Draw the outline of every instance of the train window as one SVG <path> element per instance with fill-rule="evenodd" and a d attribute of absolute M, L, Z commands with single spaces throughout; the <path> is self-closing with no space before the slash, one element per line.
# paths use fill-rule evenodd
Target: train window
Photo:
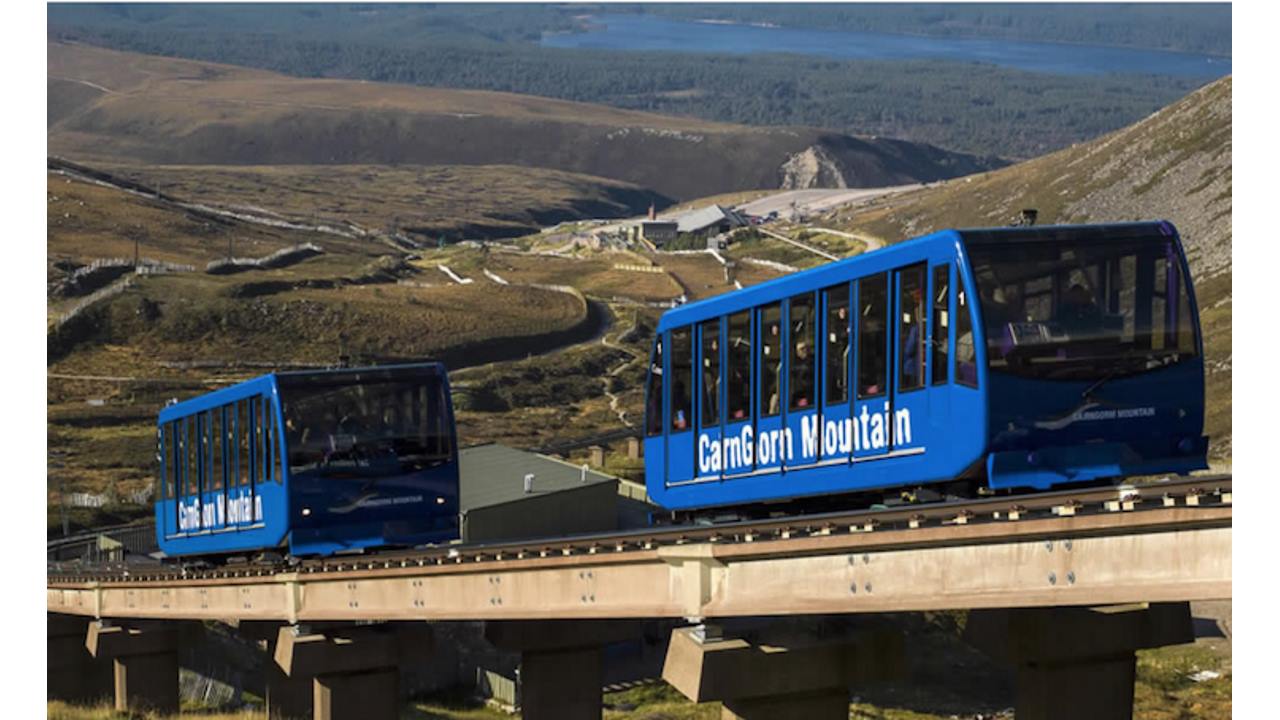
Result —
<path fill-rule="evenodd" d="M 257 404 L 257 398 L 248 398 L 243 401 L 245 412 L 245 441 L 247 445 L 245 456 L 245 466 L 249 482 L 256 485 L 261 479 L 260 469 L 261 465 L 260 458 L 261 456 L 257 441 L 258 427 L 256 410 Z"/>
<path fill-rule="evenodd" d="M 1109 237 L 1065 236 L 1052 243 L 1029 240 L 971 244 L 969 251 L 986 328 L 987 362 L 993 372 L 1043 379 L 1093 381 L 1135 374 L 1181 362 L 1195 355 L 1195 318 L 1178 316 L 1186 289 L 1180 281 L 1181 255 L 1172 237 L 1154 232 L 1148 235 Z"/>
<path fill-rule="evenodd" d="M 671 369 L 672 376 L 671 385 L 671 430 L 677 432 L 690 429 L 692 420 L 692 388 L 693 362 L 692 333 L 691 328 L 684 328 L 672 332 Z"/>
<path fill-rule="evenodd" d="M 648 394 L 646 402 L 647 435 L 653 436 L 662 434 L 663 422 L 662 400 L 663 396 L 663 342 L 660 335 L 655 341 L 650 367 Z"/>
<path fill-rule="evenodd" d="M 269 401 L 264 397 L 257 398 L 255 421 L 257 428 L 257 440 L 260 472 L 258 480 L 260 484 L 272 481 L 271 471 L 273 451 L 270 439 Z"/>
<path fill-rule="evenodd" d="M 720 320 L 704 322 L 700 327 L 702 360 L 701 384 L 702 422 L 704 427 L 719 424 L 719 415 L 721 391 L 720 337 Z"/>
<path fill-rule="evenodd" d="M 236 467 L 237 485 L 242 486 L 248 485 L 250 476 L 249 433 L 250 428 L 248 410 L 248 399 L 243 399 L 236 402 L 235 408 L 236 420 Z"/>
<path fill-rule="evenodd" d="M 779 414 L 780 409 L 780 379 L 783 360 L 782 353 L 781 308 L 780 302 L 760 309 L 760 331 L 762 335 L 760 361 L 761 415 L 766 417 Z"/>
<path fill-rule="evenodd" d="M 824 290 L 824 305 L 826 309 L 826 349 L 825 353 L 826 375 L 826 400 L 828 404 L 844 403 L 848 401 L 847 384 L 849 372 L 850 339 L 849 290 L 848 285 Z"/>
<path fill-rule="evenodd" d="M 153 496 L 156 500 L 162 500 L 164 496 L 165 484 L 164 472 L 166 460 L 164 433 L 162 428 L 158 428 L 156 435 L 156 465 L 154 477 Z"/>
<path fill-rule="evenodd" d="M 172 472 L 173 480 L 173 497 L 178 498 L 184 494 L 186 465 L 185 452 L 186 447 L 183 424 L 181 420 L 174 420 L 169 427 L 169 431 L 173 438 Z"/>
<path fill-rule="evenodd" d="M 1192 355 L 1196 353 L 1195 340 L 1195 334 L 1190 306 L 1189 293 L 1182 291 L 1177 293 L 1179 299 L 1178 304 L 1178 312 L 1175 325 L 1177 329 L 1177 348 L 1180 352 Z M 1175 265 L 1173 271 L 1180 273 L 1180 267 Z"/>
<path fill-rule="evenodd" d="M 238 404 L 233 402 L 223 407 L 224 414 L 225 470 L 225 484 L 228 491 L 238 485 L 239 472 L 238 467 Z"/>
<path fill-rule="evenodd" d="M 1150 325 L 1151 329 L 1151 347 L 1155 349 L 1163 349 L 1174 345 L 1168 341 L 1166 330 L 1168 318 L 1168 299 L 1166 291 L 1169 280 L 1169 274 L 1167 270 L 1167 263 L 1157 260 L 1153 266 L 1154 276 L 1151 297 L 1152 312 Z M 1176 275 L 1173 280 L 1176 284 Z"/>
<path fill-rule="evenodd" d="M 1125 343 L 1134 343 L 1136 334 L 1135 319 L 1135 295 L 1134 288 L 1136 284 L 1136 258 L 1132 255 L 1125 255 L 1112 264 L 1111 283 L 1109 290 L 1109 311 L 1123 318 L 1120 328 L 1120 340 Z"/>
<path fill-rule="evenodd" d="M 898 329 L 899 351 L 899 390 L 911 390 L 920 388 L 924 385 L 925 352 L 927 333 L 925 310 L 925 267 L 916 267 L 898 271 L 899 293 L 899 325 Z"/>
<path fill-rule="evenodd" d="M 428 413 L 431 420 L 428 424 L 428 435 L 424 443 L 428 462 L 443 463 L 453 460 L 454 438 L 445 384 L 439 377 L 432 377 L 424 391 L 430 399 Z M 393 433 L 396 426 L 387 422 L 384 426 L 384 433 Z"/>
<path fill-rule="evenodd" d="M 813 293 L 791 298 L 789 305 L 790 311 L 789 327 L 790 331 L 789 384 L 790 410 L 802 410 L 814 407 L 816 403 L 815 399 L 816 379 L 815 347 L 816 341 L 815 302 Z"/>
<path fill-rule="evenodd" d="M 957 291 L 956 330 L 955 376 L 957 383 L 977 388 L 976 357 L 971 315 L 967 286 L 957 266 Z"/>
<path fill-rule="evenodd" d="M 223 438 L 224 434 L 224 413 L 222 408 L 216 408 L 210 412 L 211 423 L 209 428 L 210 452 L 210 465 L 208 479 L 206 483 L 206 489 L 213 490 L 221 490 L 223 486 L 223 476 L 225 467 Z"/>
<path fill-rule="evenodd" d="M 662 340 L 660 336 L 655 339 L 651 355 L 646 402 L 646 436 L 654 436 L 661 434 L 662 430 Z"/>
<path fill-rule="evenodd" d="M 400 373 L 371 369 L 367 372 L 341 373 L 292 374 L 279 379 L 280 404 L 284 412 L 283 437 L 273 403 L 267 397 L 260 400 L 266 420 L 263 430 L 264 445 L 270 446 L 264 462 L 276 483 L 286 480 L 285 461 L 291 481 L 307 482 L 322 478 L 351 478 L 353 473 L 370 481 L 374 478 L 441 466 L 453 460 L 455 444 L 446 381 L 437 373 Z"/>
<path fill-rule="evenodd" d="M 727 414 L 730 421 L 740 420 L 751 417 L 751 330 L 750 313 L 744 312 L 730 316 L 728 322 L 728 342 L 727 349 L 728 357 Z"/>
<path fill-rule="evenodd" d="M 160 476 L 159 499 L 175 498 L 174 490 L 175 466 L 175 441 L 172 422 L 161 426 L 160 433 L 161 472 Z"/>
<path fill-rule="evenodd" d="M 949 299 L 949 268 L 946 264 L 933 268 L 933 330 L 931 364 L 931 384 L 936 385 L 947 383 L 950 323 L 948 309 Z"/>
<path fill-rule="evenodd" d="M 222 439 L 224 458 L 224 469 L 223 473 L 224 485 L 228 490 L 236 485 L 236 469 L 235 465 L 236 447 L 235 427 L 236 417 L 236 408 L 234 402 L 222 407 L 223 423 Z"/>
<path fill-rule="evenodd" d="M 859 399 L 879 396 L 885 392 L 887 372 L 887 347 L 888 297 L 886 276 L 882 274 L 859 281 L 858 346 L 858 395 Z"/>
<path fill-rule="evenodd" d="M 199 492 L 200 471 L 202 466 L 200 458 L 201 440 L 198 428 L 202 415 L 198 414 L 186 418 L 184 423 L 186 443 L 185 453 L 186 459 L 186 495 L 193 495 Z"/>
<path fill-rule="evenodd" d="M 266 469 L 265 480 L 278 483 L 282 482 L 282 474 L 280 470 L 280 453 L 276 444 L 278 440 L 276 436 L 273 418 L 272 405 L 269 399 L 264 397 L 261 402 L 262 412 L 261 420 L 263 433 L 264 458 Z"/>

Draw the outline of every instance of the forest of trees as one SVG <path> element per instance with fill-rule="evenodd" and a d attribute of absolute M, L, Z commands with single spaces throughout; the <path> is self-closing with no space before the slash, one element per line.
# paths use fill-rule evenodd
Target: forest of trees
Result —
<path fill-rule="evenodd" d="M 49 36 L 140 52 L 258 67 L 303 77 L 333 77 L 445 87 L 515 92 L 752 125 L 799 125 L 932 143 L 950 150 L 1015 159 L 1042 154 L 1132 123 L 1201 85 L 1199 79 L 1147 76 L 1064 76 L 1032 73 L 975 63 L 932 61 L 841 61 L 791 55 L 714 55 L 550 49 L 535 44 L 543 31 L 569 31 L 592 6 L 520 5 L 181 5 L 50 5 Z M 1087 31 L 1089 14 L 1053 6 L 914 5 L 822 6 L 797 11 L 794 6 L 721 5 L 711 6 L 649 5 L 631 10 L 765 22 L 821 22 L 833 27 L 876 31 L 960 32 L 965 28 L 1068 40 Z M 1171 21 L 1139 22 L 1169 11 L 1161 6 L 1113 6 L 1126 21 L 1092 38 L 1212 49 L 1213 23 L 1206 22 L 1203 38 L 1187 29 L 1186 17 L 1221 15 L 1196 6 Z M 610 4 L 609 13 L 628 9 Z"/>

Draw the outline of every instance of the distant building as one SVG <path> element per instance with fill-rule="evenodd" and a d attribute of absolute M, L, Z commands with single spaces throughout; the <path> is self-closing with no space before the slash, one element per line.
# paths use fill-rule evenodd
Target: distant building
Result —
<path fill-rule="evenodd" d="M 748 221 L 740 214 L 734 210 L 725 208 L 719 205 L 713 205 L 688 212 L 670 219 L 677 221 L 677 232 L 679 236 L 703 236 L 708 237 L 728 232 L 735 228 L 749 225 Z"/>
<path fill-rule="evenodd" d="M 659 248 L 663 247 L 677 238 L 677 223 L 671 221 L 655 220 L 645 220 L 627 226 L 627 239 L 632 242 L 637 242 L 642 239 Z"/>
<path fill-rule="evenodd" d="M 675 222 L 653 220 L 642 222 L 640 226 L 640 233 L 642 237 L 658 247 L 662 247 L 676 239 L 678 226 Z"/>

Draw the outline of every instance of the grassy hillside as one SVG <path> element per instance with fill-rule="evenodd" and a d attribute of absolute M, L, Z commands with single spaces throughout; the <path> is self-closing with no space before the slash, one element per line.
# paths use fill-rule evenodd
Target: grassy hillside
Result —
<path fill-rule="evenodd" d="M 1209 407 L 1207 423 L 1215 456 L 1231 456 L 1231 368 L 1232 126 L 1231 113 L 1232 79 L 1228 77 L 1209 85 L 1136 124 L 1093 141 L 997 171 L 951 181 L 871 203 L 866 209 L 824 220 L 848 229 L 869 233 L 891 241 L 946 228 L 1008 225 L 1022 208 L 1038 208 L 1040 224 L 1168 219 L 1178 227 L 1192 268 L 1205 339 Z"/>
<path fill-rule="evenodd" d="M 67 262 L 83 264 L 99 258 L 133 257 L 136 249 L 141 256 L 167 262 L 201 265 L 226 255 L 230 241 L 236 254 L 261 256 L 295 243 L 322 239 L 320 234 L 291 232 L 229 221 L 218 217 L 175 208 L 171 203 L 87 182 L 51 171 L 47 180 L 47 257 L 51 281 L 63 272 L 57 266 L 66 267 Z"/>
<path fill-rule="evenodd" d="M 991 162 L 929 146 L 880 138 L 865 139 L 807 128 L 755 128 L 649 114 L 529 96 L 328 79 L 300 79 L 246 68 L 144 56 L 63 43 L 48 44 L 50 110 L 49 152 L 83 162 L 199 165 L 383 164 L 388 165 L 512 165 L 547 168 L 621 180 L 679 200 L 739 190 L 775 187 L 798 179 L 783 172 L 791 158 L 817 156 L 826 164 L 824 177 L 838 177 L 849 186 L 878 186 L 952 177 L 991 167 Z M 102 93 L 90 98 L 84 88 Z"/>
<path fill-rule="evenodd" d="M 506 165 L 342 165 L 235 166 L 137 165 L 105 166 L 114 174 L 181 197 L 196 197 L 229 209 L 270 214 L 301 223 L 340 222 L 378 231 L 404 234 L 420 242 L 433 243 L 440 238 L 501 238 L 535 233 L 543 226 L 585 218 L 625 217 L 641 214 L 653 203 L 662 208 L 672 201 L 661 195 L 624 182 L 554 170 Z"/>
<path fill-rule="evenodd" d="M 580 296 L 550 289 L 491 283 L 482 277 L 468 285 L 456 285 L 430 263 L 417 268 L 380 241 L 280 228 L 194 211 L 166 198 L 147 197 L 50 171 L 48 178 L 49 337 L 47 342 L 49 447 L 61 457 L 48 475 L 51 492 L 65 479 L 69 490 L 124 493 L 149 483 L 155 414 L 171 397 L 184 397 L 278 367 L 332 364 L 344 356 L 355 362 L 436 357 L 453 364 L 516 357 L 590 337 L 601 321 Z M 257 258 L 307 242 L 322 249 L 283 266 L 222 274 L 205 273 L 206 262 L 224 259 L 229 242 L 238 258 Z M 100 279 L 82 269 L 94 260 L 133 256 L 135 237 L 141 256 L 178 265 L 165 274 L 135 275 L 128 265 Z M 88 278 L 84 293 L 67 289 L 73 275 Z"/>

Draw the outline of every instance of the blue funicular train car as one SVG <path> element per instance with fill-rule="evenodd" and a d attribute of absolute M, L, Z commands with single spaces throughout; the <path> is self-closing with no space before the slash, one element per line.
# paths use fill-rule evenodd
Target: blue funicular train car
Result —
<path fill-rule="evenodd" d="M 749 506 L 955 481 L 992 489 L 1038 488 L 1146 473 L 1183 473 L 1206 467 L 1207 439 L 1203 437 L 1204 375 L 1198 317 L 1190 277 L 1177 232 L 1167 221 L 1108 225 L 1025 227 L 944 231 L 667 311 L 657 327 L 646 391 L 646 481 L 650 497 L 674 511 L 723 506 Z"/>
<path fill-rule="evenodd" d="M 158 542 L 165 555 L 249 555 L 263 550 L 299 556 L 443 541 L 458 537 L 458 457 L 447 374 L 439 363 L 269 374 L 166 407 L 158 418 L 159 483 L 155 507 Z"/>

